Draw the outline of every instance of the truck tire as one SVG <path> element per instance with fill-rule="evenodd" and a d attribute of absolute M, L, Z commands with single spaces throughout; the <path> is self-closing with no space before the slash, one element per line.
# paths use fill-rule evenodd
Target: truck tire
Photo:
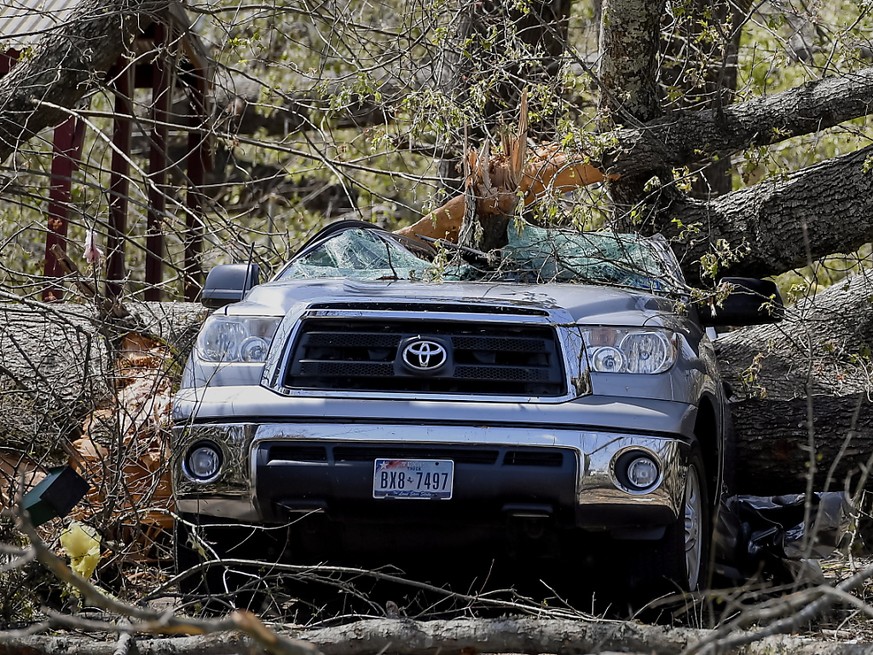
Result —
<path fill-rule="evenodd" d="M 637 542 L 638 555 L 634 557 L 630 583 L 633 590 L 640 592 L 642 599 L 651 599 L 667 593 L 695 591 L 706 587 L 708 581 L 712 532 L 710 503 L 703 460 L 698 444 L 693 441 L 688 457 L 680 515 L 676 521 L 667 526 L 663 537 L 655 542 Z"/>
<path fill-rule="evenodd" d="M 675 524 L 668 526 L 664 537 L 665 575 L 680 591 L 694 591 L 706 586 L 708 580 L 709 558 L 711 539 L 711 510 L 707 491 L 705 470 L 699 448 L 694 444 L 689 459 L 685 482 L 682 509 L 683 513 Z"/>

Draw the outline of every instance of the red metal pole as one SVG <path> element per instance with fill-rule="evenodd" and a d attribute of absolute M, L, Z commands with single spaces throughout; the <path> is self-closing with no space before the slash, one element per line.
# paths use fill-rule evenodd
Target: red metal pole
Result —
<path fill-rule="evenodd" d="M 160 50 L 153 65 L 153 81 L 152 88 L 154 125 L 151 134 L 151 144 L 149 162 L 149 205 L 147 215 L 145 281 L 147 285 L 144 298 L 149 301 L 160 301 L 162 293 L 159 286 L 163 278 L 163 242 L 162 223 L 166 208 L 167 153 L 166 148 L 168 130 L 166 124 L 169 117 L 172 72 L 169 59 L 166 52 L 167 41 L 166 37 L 167 27 L 158 23 L 155 27 L 155 45 Z"/>
<path fill-rule="evenodd" d="M 115 115 L 113 123 L 113 148 L 110 179 L 109 219 L 107 242 L 107 275 L 106 292 L 108 297 L 117 297 L 122 293 L 125 274 L 125 243 L 128 205 L 129 183 L 129 159 L 131 147 L 131 128 L 133 77 L 133 65 L 120 60 L 121 71 L 114 82 L 115 102 Z"/>
<path fill-rule="evenodd" d="M 184 293 L 185 301 L 196 302 L 202 285 L 202 273 L 199 260 L 202 249 L 203 233 L 204 228 L 202 218 L 202 188 L 205 178 L 206 159 L 208 155 L 207 144 L 207 135 L 194 130 L 189 132 L 188 139 L 187 169 L 188 183 L 186 200 L 188 211 L 186 218 Z M 196 128 L 204 125 L 206 119 L 204 93 L 199 83 L 192 86 L 189 107 L 189 125 Z M 205 71 L 199 70 L 194 72 L 195 81 L 200 82 L 201 76 L 205 85 Z"/>
<path fill-rule="evenodd" d="M 16 49 L 9 49 L 4 53 L 0 53 L 0 78 L 8 73 L 9 73 L 12 67 L 17 61 L 21 54 Z"/>
<path fill-rule="evenodd" d="M 62 277 L 63 272 L 52 250 L 53 244 L 58 244 L 62 250 L 66 252 L 66 240 L 71 193 L 72 173 L 75 166 L 76 146 L 76 119 L 72 116 L 55 128 L 50 183 L 50 193 L 44 266 L 44 274 L 47 279 Z M 46 302 L 61 300 L 63 296 L 63 286 L 50 282 L 41 295 Z"/>

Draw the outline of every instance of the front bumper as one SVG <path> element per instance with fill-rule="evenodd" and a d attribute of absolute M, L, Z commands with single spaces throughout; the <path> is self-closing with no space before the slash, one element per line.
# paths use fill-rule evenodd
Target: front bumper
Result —
<path fill-rule="evenodd" d="M 684 485 L 686 441 L 679 437 L 542 426 L 496 426 L 305 422 L 301 423 L 204 423 L 175 428 L 173 475 L 174 490 L 178 511 L 260 523 L 283 523 L 299 513 L 318 511 L 338 520 L 378 523 L 397 520 L 458 525 L 499 523 L 509 516 L 548 518 L 563 528 L 607 529 L 661 526 L 678 519 Z M 389 500 L 372 498 L 374 457 L 426 458 L 435 454 L 455 460 L 454 494 L 450 500 Z M 630 490 L 621 480 L 616 464 L 624 453 L 634 450 L 651 455 L 660 465 L 659 483 L 647 493 Z M 182 462 L 191 444 L 213 442 L 222 450 L 223 464 L 219 478 L 207 483 L 195 482 L 185 474 Z"/>

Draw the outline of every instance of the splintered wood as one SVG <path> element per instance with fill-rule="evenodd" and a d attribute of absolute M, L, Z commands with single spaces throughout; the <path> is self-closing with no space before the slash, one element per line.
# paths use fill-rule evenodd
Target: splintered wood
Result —
<path fill-rule="evenodd" d="M 171 357 L 168 346 L 150 338 L 131 333 L 123 338 L 114 376 L 115 393 L 109 404 L 92 412 L 85 421 L 82 437 L 73 443 L 75 453 L 71 456 L 72 462 L 89 482 L 92 490 L 73 512 L 74 517 L 83 520 L 97 518 L 118 532 L 117 538 L 127 544 L 137 544 L 132 556 L 145 555 L 159 533 L 172 527 L 172 501 L 169 472 L 169 431 L 171 416 L 172 379 L 167 370 Z"/>
<path fill-rule="evenodd" d="M 585 153 L 569 153 L 556 144 L 541 145 L 530 152 L 527 143 L 527 103 L 525 94 L 522 98 L 519 123 L 515 136 L 505 132 L 502 136 L 500 148 L 492 154 L 489 142 L 484 142 L 480 150 L 469 148 L 465 157 L 465 186 L 470 194 L 456 196 L 412 225 L 400 229 L 395 232 L 410 239 L 420 236 L 457 242 L 466 211 L 465 195 L 472 195 L 476 203 L 476 213 L 481 220 L 512 214 L 520 201 L 529 206 L 547 193 L 561 193 L 606 180 L 618 180 L 618 175 L 607 175 L 599 168 L 591 163 Z"/>

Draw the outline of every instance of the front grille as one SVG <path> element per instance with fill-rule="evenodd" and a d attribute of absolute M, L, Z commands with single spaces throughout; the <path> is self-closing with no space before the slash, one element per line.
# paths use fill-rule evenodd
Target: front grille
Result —
<path fill-rule="evenodd" d="M 546 397 L 562 396 L 567 392 L 555 329 L 547 326 L 530 325 L 482 324 L 450 320 L 435 321 L 423 316 L 419 320 L 387 318 L 348 319 L 342 318 L 309 318 L 302 321 L 290 354 L 284 384 L 286 388 L 347 391 L 370 391 Z M 450 362 L 437 373 L 415 374 L 399 362 L 399 352 L 404 341 L 417 336 L 438 340 L 448 346 Z"/>
<path fill-rule="evenodd" d="M 564 455 L 562 451 L 551 449 L 529 449 L 527 450 L 510 450 L 505 453 L 504 460 L 504 465 L 521 466 L 560 467 L 563 463 Z"/>
<path fill-rule="evenodd" d="M 497 450 L 487 449 L 464 448 L 400 446 L 393 445 L 389 447 L 381 446 L 350 446 L 338 447 L 334 449 L 334 457 L 337 462 L 347 462 L 373 461 L 377 458 L 414 459 L 448 459 L 456 462 L 493 465 L 497 460 L 499 454 Z"/>
<path fill-rule="evenodd" d="M 325 446 L 301 444 L 271 444 L 269 447 L 269 454 L 268 461 L 307 462 L 327 462 L 327 451 Z"/>
<path fill-rule="evenodd" d="M 269 442 L 261 445 L 265 464 L 287 462 L 346 463 L 357 462 L 372 462 L 379 458 L 406 459 L 446 459 L 465 464 L 559 468 L 564 466 L 567 457 L 573 458 L 572 453 L 563 449 L 530 447 L 523 448 L 500 446 L 491 447 L 390 444 L 378 444 L 344 445 L 303 443 Z"/>

